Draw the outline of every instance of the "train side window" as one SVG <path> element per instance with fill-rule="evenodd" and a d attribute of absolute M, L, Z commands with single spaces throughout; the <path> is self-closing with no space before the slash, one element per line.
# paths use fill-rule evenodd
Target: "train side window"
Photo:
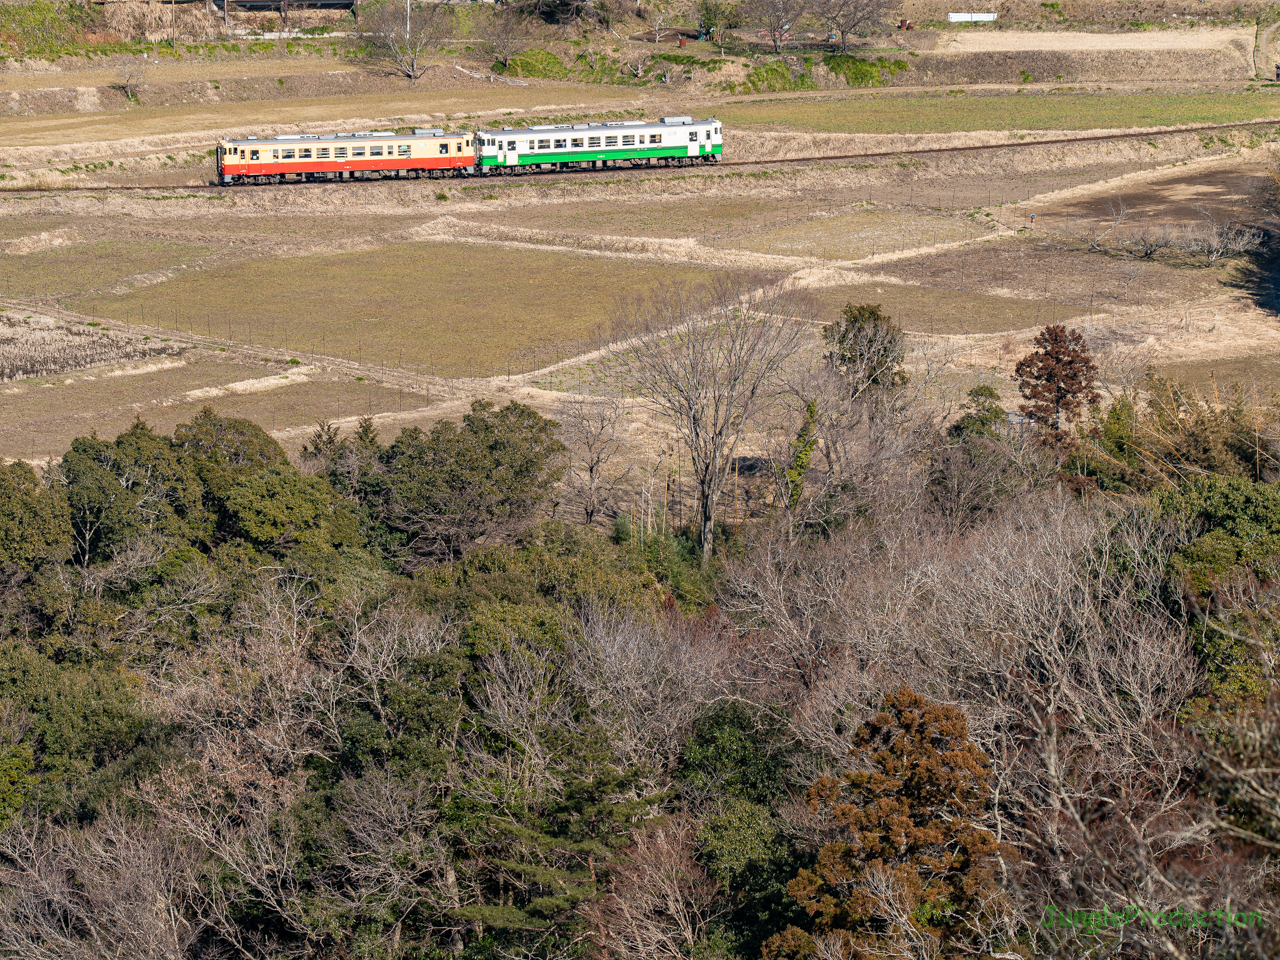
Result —
<path fill-rule="evenodd" d="M 551 149 L 551 141 L 549 140 L 540 139 L 538 142 L 538 149 L 542 150 L 546 150 Z"/>
<path fill-rule="evenodd" d="M 698 134 L 696 130 L 689 133 L 689 142 L 698 142 Z"/>
<path fill-rule="evenodd" d="M 599 148 L 601 145 L 601 138 L 597 136 L 595 137 L 588 137 L 588 146 L 591 148 Z"/>
<path fill-rule="evenodd" d="M 516 150 L 516 141 L 512 140 L 507 142 L 507 150 Z"/>
<path fill-rule="evenodd" d="M 441 143 L 439 146 L 439 155 L 448 155 L 449 151 L 449 147 L 448 143 Z"/>
<path fill-rule="evenodd" d="M 273 159 L 279 159 L 279 149 L 272 149 L 272 155 Z"/>
<path fill-rule="evenodd" d="M 361 146 L 351 148 L 351 154 L 353 158 L 363 158 L 365 155 L 365 147 Z"/>
<path fill-rule="evenodd" d="M 471 140 L 466 140 L 465 142 L 465 146 L 469 147 L 473 146 Z"/>
<path fill-rule="evenodd" d="M 565 149 L 567 145 L 567 139 L 555 139 L 555 149 Z"/>
<path fill-rule="evenodd" d="M 460 154 L 463 150 L 463 143 L 458 141 L 455 145 L 455 152 Z"/>
<path fill-rule="evenodd" d="M 605 136 L 605 147 L 616 147 L 618 144 L 618 140 L 617 136 Z"/>
<path fill-rule="evenodd" d="M 347 156 L 347 147 L 336 147 L 334 150 L 334 155 L 335 159 L 345 159 Z"/>
<path fill-rule="evenodd" d="M 622 138 L 622 146 L 635 146 L 635 135 L 624 135 Z"/>
<path fill-rule="evenodd" d="M 250 160 L 255 161 L 260 160 L 260 151 L 256 150 L 250 150 Z"/>
<path fill-rule="evenodd" d="M 295 151 L 292 149 L 285 149 L 282 154 L 282 159 L 295 159 Z"/>
<path fill-rule="evenodd" d="M 649 140 L 650 144 L 662 144 L 662 134 L 651 134 Z"/>
<path fill-rule="evenodd" d="M 400 157 L 409 157 L 410 155 L 411 149 L 409 144 L 403 144 L 398 146 L 397 152 Z"/>
<path fill-rule="evenodd" d="M 328 159 L 330 154 L 329 148 L 317 148 L 317 159 Z"/>
<path fill-rule="evenodd" d="M 309 148 L 299 149 L 299 159 L 312 159 L 312 150 Z"/>
<path fill-rule="evenodd" d="M 383 147 L 380 145 L 374 145 L 369 147 L 369 157 L 379 157 L 383 155 Z"/>
<path fill-rule="evenodd" d="M 583 148 L 584 144 L 583 138 L 573 138 L 570 145 L 574 148 Z"/>

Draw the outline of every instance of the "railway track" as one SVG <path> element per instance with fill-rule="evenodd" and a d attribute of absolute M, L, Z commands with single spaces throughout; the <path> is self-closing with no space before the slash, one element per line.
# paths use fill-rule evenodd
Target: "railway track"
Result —
<path fill-rule="evenodd" d="M 1198 133 L 1267 126 L 1280 127 L 1280 118 L 1171 128 L 1158 131 L 1126 132 L 1089 136 L 1006 142 L 1006 143 L 875 151 L 826 156 L 740 161 L 724 161 L 714 164 L 679 167 L 619 167 L 593 171 L 531 171 L 523 173 L 518 177 L 542 177 L 571 175 L 576 179 L 596 179 L 616 176 L 620 173 L 658 173 L 745 167 L 763 167 L 783 165 L 816 164 L 828 162 L 961 153 L 1152 138 L 1179 134 Z M 106 191 L 153 192 L 163 191 L 178 193 L 198 191 L 215 194 L 256 188 L 252 185 L 228 186 L 212 184 L 190 186 L 154 185 L 74 186 L 0 189 L 0 195 L 34 195 L 56 193 L 100 193 Z M 338 185 L 321 181 L 281 184 L 276 186 L 301 187 L 325 187 Z M 441 179 L 427 179 L 426 183 L 439 183 Z M 361 183 L 373 183 L 382 181 L 355 181 Z M 351 185 L 344 181 L 342 187 Z"/>

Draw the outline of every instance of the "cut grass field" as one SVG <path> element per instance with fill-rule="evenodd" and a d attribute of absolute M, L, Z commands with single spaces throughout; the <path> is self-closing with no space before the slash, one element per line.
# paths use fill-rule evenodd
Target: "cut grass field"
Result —
<path fill-rule="evenodd" d="M 155 242 L 102 241 L 75 244 L 21 256 L 0 255 L 0 290 L 4 295 L 39 300 L 77 296 L 135 275 L 175 267 L 209 252 L 209 248 L 190 244 L 170 244 Z"/>
<path fill-rule="evenodd" d="M 957 218 L 888 211 L 869 211 L 819 218 L 741 238 L 719 241 L 715 245 L 749 250 L 772 255 L 814 257 L 830 260 L 854 260 L 877 254 L 969 239 L 981 235 L 977 227 L 966 221 Z"/>
<path fill-rule="evenodd" d="M 1280 353 L 1246 358 L 1222 359 L 1192 363 L 1157 364 L 1154 369 L 1158 375 L 1190 384 L 1211 400 L 1214 392 L 1237 382 L 1248 389 L 1258 388 L 1260 398 L 1274 393 L 1276 384 L 1280 382 Z"/>
<path fill-rule="evenodd" d="M 910 285 L 863 283 L 819 288 L 811 291 L 823 309 L 824 315 L 834 321 L 846 304 L 878 304 L 899 325 L 908 331 L 929 334 L 989 334 L 1041 326 L 1053 320 L 1060 322 L 1079 314 L 1079 307 L 1054 301 L 1015 299 L 974 292 L 937 289 Z"/>
<path fill-rule="evenodd" d="M 792 98 L 753 102 L 731 101 L 717 107 L 717 115 L 729 128 L 776 129 L 832 133 L 899 134 L 951 133 L 984 130 L 1011 130 L 1018 131 L 1114 129 L 1228 123 L 1280 117 L 1280 94 L 1267 91 L 1206 94 L 1041 92 L 972 96 L 950 96 L 941 91 L 927 94 L 862 96 L 848 99 Z"/>
<path fill-rule="evenodd" d="M 611 202 L 598 200 L 512 207 L 485 215 L 484 222 L 516 227 L 539 229 L 583 235 L 629 236 L 667 238 L 701 237 L 771 226 L 790 215 L 798 205 L 779 199 L 716 197 L 703 200 L 680 196 L 675 198 L 656 196 L 650 201 Z"/>
<path fill-rule="evenodd" d="M 76 303 L 80 312 L 133 323 L 147 317 L 178 317 L 177 328 L 261 347 L 339 357 L 371 364 L 405 367 L 446 376 L 486 376 L 535 367 L 578 351 L 610 316 L 620 297 L 659 282 L 705 279 L 708 271 L 646 263 L 480 245 L 421 242 L 359 252 L 263 260 L 205 272 L 193 272 L 120 296 L 96 296 Z"/>

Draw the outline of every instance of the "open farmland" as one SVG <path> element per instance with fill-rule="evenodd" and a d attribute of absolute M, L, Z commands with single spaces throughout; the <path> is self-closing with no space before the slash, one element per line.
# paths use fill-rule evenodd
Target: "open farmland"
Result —
<path fill-rule="evenodd" d="M 0 0 L 0 956 L 54 960 L 904 960 L 1280 959 L 1280 889 L 1275 882 L 1280 778 L 1280 81 L 1269 82 L 1280 8 L 1239 0 L 1000 0 L 998 20 L 950 26 L 942 0 L 904 0 L 901 24 L 864 25 L 842 54 L 818 17 L 744 26 L 703 40 L 721 4 L 363 2 L 346 11 L 292 3 Z M 553 150 L 705 151 L 724 127 L 722 162 L 567 170 Z M 441 178 L 399 176 L 418 162 L 459 162 L 451 142 L 482 125 L 486 144 L 547 169 L 454 168 Z M 252 186 L 215 183 L 221 135 L 249 136 L 233 155 L 321 176 Z M 393 49 L 409 19 L 430 65 L 421 74 Z M 449 137 L 387 140 L 419 126 L 452 128 Z M 657 126 L 586 126 L 645 117 Z"/>
<path fill-rule="evenodd" d="M 933 215 L 919 211 L 869 211 L 815 217 L 793 225 L 753 233 L 742 239 L 719 241 L 742 249 L 765 253 L 833 260 L 857 260 L 883 253 L 947 244 L 980 236 L 982 230 L 964 218 Z"/>
<path fill-rule="evenodd" d="M 530 80 L 527 87 L 480 83 L 441 63 L 414 89 L 351 62 L 311 53 L 241 61 L 232 56 L 189 57 L 152 67 L 140 102 L 110 106 L 111 69 L 99 66 L 49 80 L 101 90 L 102 110 L 41 110 L 42 80 L 23 74 L 13 115 L 0 120 L 7 187 L 31 181 L 104 186 L 78 195 L 24 194 L 0 202 L 0 297 L 70 323 L 105 322 L 141 356 L 161 345 L 183 357 L 180 369 L 127 377 L 128 387 L 89 381 L 13 396 L 18 417 L 45 426 L 61 404 L 113 431 L 144 408 L 167 423 L 201 396 L 218 406 L 262 413 L 294 444 L 309 417 L 410 416 L 451 377 L 469 381 L 463 393 L 505 395 L 525 388 L 522 372 L 565 362 L 535 384 L 557 390 L 608 378 L 608 367 L 591 357 L 618 302 L 664 282 L 698 281 L 721 271 L 791 277 L 812 291 L 827 321 L 847 302 L 878 302 L 909 331 L 921 337 L 975 338 L 973 357 L 958 366 L 1007 373 L 1008 347 L 1047 321 L 1066 319 L 1149 331 L 1207 303 L 1220 312 L 1253 295 L 1247 263 L 1201 265 L 1169 255 L 1139 264 L 1091 252 L 1068 228 L 1101 218 L 1119 189 L 1139 219 L 1188 225 L 1203 200 L 1237 218 L 1252 216 L 1251 195 L 1264 185 L 1268 126 L 1201 135 L 1158 128 L 1280 118 L 1278 92 L 1244 84 L 1047 88 L 822 90 L 725 97 L 700 82 L 623 86 Z M 727 159 L 759 165 L 679 172 L 632 171 L 474 182 L 313 185 L 200 193 L 171 188 L 210 180 L 209 139 L 215 131 L 268 133 L 486 122 L 519 123 L 713 112 L 726 123 Z M 1038 139 L 1151 127 L 1157 131 L 1137 139 L 1038 146 Z M 945 152 L 775 167 L 769 160 L 917 150 Z M 1190 160 L 1182 181 L 1142 186 L 1144 177 Z M 1249 326 L 1218 354 L 1253 349 Z M 168 185 L 170 190 L 115 192 L 110 183 Z"/>
<path fill-rule="evenodd" d="M 249 356 L 230 359 L 215 351 L 185 348 L 176 356 L 145 362 L 108 365 L 86 372 L 26 379 L 16 384 L 0 385 L 0 404 L 6 413 L 0 425 L 0 449 L 12 456 L 39 460 L 60 455 L 74 438 L 96 432 L 103 437 L 115 436 L 140 418 L 159 430 L 171 431 L 176 424 L 189 421 L 203 406 L 211 406 L 228 416 L 247 417 L 273 431 L 313 425 L 317 419 L 349 417 L 386 410 L 413 409 L 428 403 L 425 397 L 357 378 L 353 374 L 253 361 Z"/>
<path fill-rule="evenodd" d="M 264 260 L 222 269 L 190 273 L 116 297 L 96 297 L 76 302 L 77 311 L 123 322 L 177 315 L 180 330 L 274 349 L 338 357 L 383 366 L 412 368 L 440 376 L 486 376 L 543 365 L 592 340 L 626 290 L 642 289 L 657 282 L 691 282 L 708 276 L 705 271 L 632 262 L 610 262 L 559 253 L 439 243 L 407 243 L 366 252 Z"/>
<path fill-rule="evenodd" d="M 1123 129 L 1240 122 L 1280 117 L 1280 91 L 1264 90 L 1257 91 L 1153 93 L 1032 89 L 1022 93 L 978 91 L 966 96 L 963 90 L 948 92 L 868 94 L 838 99 L 820 96 L 775 98 L 756 102 L 730 101 L 717 108 L 717 115 L 729 125 L 752 129 L 786 129 L 823 133 L 916 134 L 1004 130 L 1014 131 Z"/>

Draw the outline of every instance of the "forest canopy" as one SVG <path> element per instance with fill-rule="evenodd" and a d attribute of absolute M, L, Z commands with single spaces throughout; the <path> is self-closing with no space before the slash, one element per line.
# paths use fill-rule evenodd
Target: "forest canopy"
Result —
<path fill-rule="evenodd" d="M 165 436 L 140 421 L 112 440 L 83 436 L 42 472 L 20 462 L 0 467 L 0 956 L 46 958 L 643 958 L 847 960 L 887 957 L 1275 957 L 1280 707 L 1273 668 L 1279 629 L 1280 495 L 1275 407 L 1236 391 L 1211 405 L 1185 386 L 1151 378 L 1142 393 L 1101 400 L 1078 332 L 1050 328 L 1022 368 L 1027 416 L 989 385 L 976 386 L 944 417 L 908 363 L 900 331 L 878 307 L 848 305 L 800 387 L 768 394 L 759 510 L 746 520 L 622 511 L 613 401 L 546 416 L 525 405 L 477 403 L 459 420 L 382 439 L 371 419 L 349 432 L 323 422 L 294 461 L 260 426 L 206 409 Z M 1121 925 L 1056 922 L 1105 908 L 1139 910 Z M 1151 921 L 1173 912 L 1255 919 L 1179 926 Z"/>

